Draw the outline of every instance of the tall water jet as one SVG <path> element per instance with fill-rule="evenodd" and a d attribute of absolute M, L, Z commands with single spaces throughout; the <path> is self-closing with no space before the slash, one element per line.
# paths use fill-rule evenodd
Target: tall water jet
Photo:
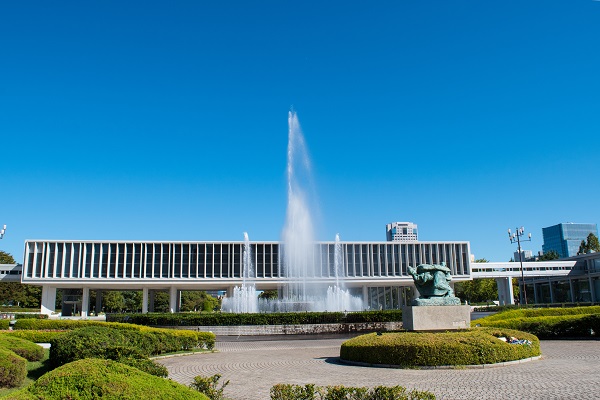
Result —
<path fill-rule="evenodd" d="M 310 161 L 303 136 L 297 116 L 295 112 L 289 112 L 288 121 L 287 177 L 288 200 L 286 218 L 282 236 L 284 245 L 283 258 L 283 274 L 288 282 L 282 289 L 282 297 L 288 301 L 301 302 L 308 302 L 312 291 L 308 284 L 310 277 L 314 277 L 314 262 L 315 242 L 312 219 L 308 199 L 304 188 L 312 188 L 311 169 Z"/>
<path fill-rule="evenodd" d="M 255 313 L 259 311 L 258 306 L 258 299 L 255 286 L 253 280 L 255 278 L 251 244 L 247 232 L 244 232 L 244 245 L 242 261 L 242 269 L 241 273 L 242 277 L 242 287 L 235 287 L 231 298 L 225 298 L 223 301 L 222 308 L 225 312 L 242 313 Z"/>

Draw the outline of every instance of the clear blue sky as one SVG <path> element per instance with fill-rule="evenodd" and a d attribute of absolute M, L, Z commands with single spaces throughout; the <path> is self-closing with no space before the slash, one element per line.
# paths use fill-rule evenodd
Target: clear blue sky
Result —
<path fill-rule="evenodd" d="M 311 156 L 320 203 L 319 239 L 357 241 L 385 241 L 385 224 L 394 221 L 417 222 L 421 240 L 469 240 L 473 254 L 495 261 L 508 261 L 516 247 L 508 242 L 506 229 L 524 225 L 535 239 L 524 248 L 541 251 L 541 228 L 565 221 L 600 223 L 600 138 L 600 2 L 590 0 L 490 1 L 479 0 L 397 1 L 258 1 L 57 1 L 5 1 L 0 3 L 0 223 L 9 225 L 0 247 L 22 261 L 24 239 L 243 240 L 245 230 L 252 240 L 279 240 L 285 217 L 287 118 L 289 108 L 297 110 Z"/>

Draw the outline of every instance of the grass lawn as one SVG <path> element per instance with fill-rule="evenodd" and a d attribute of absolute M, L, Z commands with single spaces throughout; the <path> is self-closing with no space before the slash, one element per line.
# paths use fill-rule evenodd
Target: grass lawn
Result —
<path fill-rule="evenodd" d="M 16 391 L 20 389 L 28 386 L 38 379 L 41 376 L 50 370 L 49 363 L 49 349 L 45 349 L 44 356 L 43 360 L 32 362 L 27 362 L 27 376 L 21 386 L 13 388 L 0 388 L 0 396 L 4 397 L 10 393 Z"/>

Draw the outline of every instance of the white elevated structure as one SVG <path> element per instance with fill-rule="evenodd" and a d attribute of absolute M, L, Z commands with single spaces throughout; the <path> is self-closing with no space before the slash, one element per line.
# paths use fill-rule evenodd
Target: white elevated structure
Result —
<path fill-rule="evenodd" d="M 22 266 L 19 264 L 0 264 L 0 282 L 21 282 Z"/>

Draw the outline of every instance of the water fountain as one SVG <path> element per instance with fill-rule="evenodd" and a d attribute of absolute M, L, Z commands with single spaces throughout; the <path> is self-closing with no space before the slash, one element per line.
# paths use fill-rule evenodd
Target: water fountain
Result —
<path fill-rule="evenodd" d="M 254 283 L 252 281 L 253 276 L 255 278 L 251 247 L 248 234 L 244 231 L 244 246 L 242 262 L 242 287 L 234 287 L 232 297 L 223 299 L 222 310 L 226 312 L 241 313 L 255 313 L 259 311 L 258 304 L 258 300 Z"/>
<path fill-rule="evenodd" d="M 342 245 L 337 234 L 335 244 L 334 266 L 335 286 L 328 286 L 324 284 L 316 283 L 314 265 L 315 253 L 319 248 L 316 244 L 310 207 L 311 201 L 306 190 L 311 190 L 313 186 L 310 160 L 297 116 L 295 112 L 290 112 L 288 120 L 289 131 L 288 136 L 287 163 L 288 199 L 286 220 L 282 233 L 283 244 L 279 262 L 282 269 L 282 276 L 288 282 L 279 289 L 279 300 L 256 300 L 255 286 L 245 280 L 254 277 L 248 236 L 245 232 L 243 273 L 244 281 L 242 287 L 235 288 L 232 299 L 224 299 L 223 311 L 248 312 L 256 307 L 260 311 L 357 311 L 363 309 L 362 299 L 351 295 L 344 285 L 343 279 L 345 275 L 342 269 L 343 263 Z"/>

